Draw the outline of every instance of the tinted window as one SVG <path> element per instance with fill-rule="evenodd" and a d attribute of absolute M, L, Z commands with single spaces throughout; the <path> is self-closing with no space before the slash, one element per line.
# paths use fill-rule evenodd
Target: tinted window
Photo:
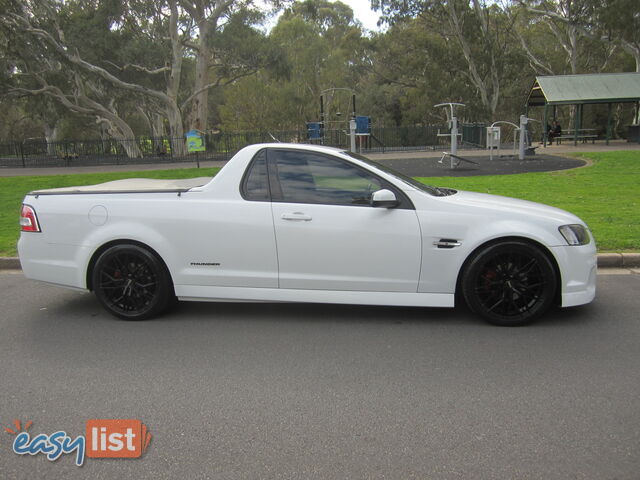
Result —
<path fill-rule="evenodd" d="M 396 178 L 425 192 L 435 196 L 445 196 L 457 193 L 457 191 L 452 189 L 444 189 L 425 184 L 394 170 L 387 166 L 376 162 L 354 152 L 344 151 L 343 153 L 366 163 L 384 172 L 394 176 Z"/>
<path fill-rule="evenodd" d="M 344 205 L 369 205 L 372 193 L 377 190 L 383 188 L 380 179 L 345 162 L 326 156 L 308 152 L 276 150 L 269 152 L 269 156 L 273 155 L 281 191 L 281 200 L 286 202 L 301 203 L 314 203 Z"/>
<path fill-rule="evenodd" d="M 263 201 L 268 201 L 270 198 L 269 194 L 266 159 L 266 150 L 261 150 L 254 158 L 245 177 L 245 180 L 243 186 L 243 197 L 248 200 Z"/>

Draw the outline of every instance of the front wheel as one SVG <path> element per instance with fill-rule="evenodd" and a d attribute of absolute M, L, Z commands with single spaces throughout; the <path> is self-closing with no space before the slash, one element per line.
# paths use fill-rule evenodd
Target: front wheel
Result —
<path fill-rule="evenodd" d="M 117 317 L 128 320 L 144 320 L 155 316 L 165 311 L 175 297 L 170 276 L 164 264 L 155 254 L 140 246 L 127 244 L 110 247 L 100 255 L 95 264 L 92 274 L 92 284 L 97 298 L 104 308 Z"/>
<path fill-rule="evenodd" d="M 463 295 L 469 308 L 493 324 L 504 326 L 518 326 L 528 324 L 548 310 L 554 300 L 558 279 L 550 259 L 536 246 L 520 241 L 506 241 L 488 246 L 476 254 L 463 272 L 462 285 Z"/>

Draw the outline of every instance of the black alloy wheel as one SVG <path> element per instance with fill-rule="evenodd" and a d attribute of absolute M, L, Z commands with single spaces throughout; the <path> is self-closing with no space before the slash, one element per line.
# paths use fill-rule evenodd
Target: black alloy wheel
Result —
<path fill-rule="evenodd" d="M 101 254 L 95 264 L 92 274 L 92 285 L 99 302 L 111 313 L 120 318 L 128 320 L 143 320 L 156 316 L 166 310 L 175 297 L 170 276 L 164 264 L 155 254 L 137 245 L 124 244 L 111 247 Z"/>
<path fill-rule="evenodd" d="M 463 273 L 462 286 L 463 294 L 469 308 L 491 323 L 502 326 L 518 326 L 527 324 L 547 311 L 553 303 L 558 281 L 556 273 L 550 260 L 537 246 L 521 241 L 505 241 L 488 246 L 475 255 Z"/>

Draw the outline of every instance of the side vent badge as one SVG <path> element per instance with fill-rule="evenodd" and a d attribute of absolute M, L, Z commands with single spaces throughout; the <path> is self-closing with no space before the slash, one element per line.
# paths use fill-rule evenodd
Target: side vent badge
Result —
<path fill-rule="evenodd" d="M 441 239 L 433 242 L 433 245 L 441 249 L 451 249 L 455 247 L 461 246 L 461 242 L 455 239 L 443 238 Z"/>

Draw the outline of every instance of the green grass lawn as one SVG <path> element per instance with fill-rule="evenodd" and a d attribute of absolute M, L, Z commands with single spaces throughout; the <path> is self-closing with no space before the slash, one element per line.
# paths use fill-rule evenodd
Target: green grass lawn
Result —
<path fill-rule="evenodd" d="M 640 150 L 599 153 L 590 153 L 578 154 L 574 156 L 591 160 L 593 164 L 587 167 L 561 171 L 497 176 L 418 178 L 425 183 L 459 189 L 514 197 L 551 205 L 572 212 L 587 223 L 595 236 L 599 252 L 640 251 Z"/>
<path fill-rule="evenodd" d="M 585 220 L 593 231 L 600 251 L 640 251 L 640 151 L 621 151 L 615 152 L 580 154 L 594 163 L 588 167 L 563 171 L 500 176 L 419 178 L 423 182 L 435 185 L 520 198 L 552 205 L 570 211 Z M 94 184 L 112 180 L 135 177 L 156 178 L 188 178 L 213 175 L 220 169 L 190 169 L 67 175 L 0 178 L 0 256 L 16 256 L 16 240 L 19 234 L 18 218 L 21 201 L 27 192 L 38 189 Z"/>

